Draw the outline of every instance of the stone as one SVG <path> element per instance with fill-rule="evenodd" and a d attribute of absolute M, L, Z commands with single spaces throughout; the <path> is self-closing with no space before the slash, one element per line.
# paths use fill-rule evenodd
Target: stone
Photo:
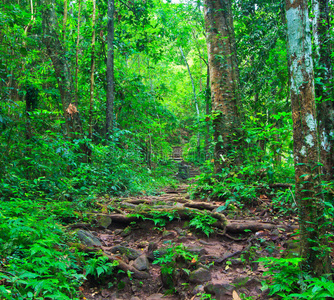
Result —
<path fill-rule="evenodd" d="M 203 283 L 211 280 L 211 274 L 209 270 L 202 268 L 200 268 L 196 270 L 191 272 L 189 276 L 189 281 L 193 283 Z"/>
<path fill-rule="evenodd" d="M 204 286 L 202 285 L 199 285 L 195 286 L 195 287 L 192 293 L 194 294 L 192 295 L 197 295 L 199 293 L 204 292 Z"/>
<path fill-rule="evenodd" d="M 123 231 L 123 229 L 115 229 L 114 234 L 116 235 L 120 235 Z"/>
<path fill-rule="evenodd" d="M 123 237 L 125 237 L 131 234 L 129 233 L 132 233 L 132 229 L 131 226 L 127 226 L 121 233 L 120 235 Z"/>
<path fill-rule="evenodd" d="M 148 270 L 149 266 L 149 264 L 147 256 L 144 254 L 134 260 L 133 267 L 135 267 L 137 270 L 142 271 Z"/>
<path fill-rule="evenodd" d="M 188 246 L 184 245 L 187 247 L 187 251 L 188 251 L 193 254 L 199 255 L 200 256 L 206 254 L 207 254 L 207 252 L 205 248 L 197 246 Z"/>
<path fill-rule="evenodd" d="M 147 256 L 150 261 L 154 261 L 157 258 L 163 257 L 168 252 L 167 248 L 160 248 L 156 250 L 155 250 L 152 252 L 147 255 L 149 256 Z"/>
<path fill-rule="evenodd" d="M 97 221 L 97 225 L 100 227 L 106 228 L 105 229 L 109 227 L 110 224 L 111 226 L 112 220 L 109 216 L 101 215 L 99 217 L 98 215 Z"/>
<path fill-rule="evenodd" d="M 118 253 L 123 254 L 130 260 L 134 260 L 140 256 L 141 256 L 142 253 L 134 249 L 123 246 L 116 246 L 111 249 L 111 252 L 114 254 Z"/>
<path fill-rule="evenodd" d="M 214 294 L 216 300 L 222 300 L 229 299 L 231 298 L 226 296 L 231 296 L 233 291 L 235 288 L 233 285 L 225 283 L 221 284 L 216 284 L 208 283 L 204 288 L 205 292 L 210 294 Z"/>
<path fill-rule="evenodd" d="M 89 247 L 100 246 L 102 246 L 102 244 L 98 238 L 94 236 L 91 232 L 84 230 L 81 229 L 76 232 L 76 233 L 79 240 L 85 245 Z"/>

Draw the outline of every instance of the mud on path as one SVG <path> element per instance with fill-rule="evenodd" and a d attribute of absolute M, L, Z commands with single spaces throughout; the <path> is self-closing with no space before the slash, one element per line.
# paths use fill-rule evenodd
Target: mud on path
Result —
<path fill-rule="evenodd" d="M 296 226 L 294 221 L 272 221 L 269 199 L 263 199 L 258 207 L 248 209 L 248 217 L 237 211 L 214 212 L 225 203 L 213 202 L 190 201 L 184 184 L 177 189 L 166 189 L 160 196 L 134 197 L 99 201 L 100 210 L 92 212 L 91 216 L 95 221 L 95 225 L 77 224 L 83 243 L 97 250 L 101 249 L 110 261 L 118 261 L 119 265 L 110 277 L 98 282 L 93 277 L 82 288 L 83 296 L 87 299 L 151 299 L 189 299 L 193 300 L 208 299 L 241 299 L 237 297 L 252 297 L 252 299 L 270 299 L 266 291 L 261 291 L 261 281 L 265 279 L 264 266 L 256 261 L 259 257 L 279 257 L 288 245 L 287 241 L 291 237 Z M 181 214 L 184 210 L 199 211 L 212 216 L 221 215 L 222 219 L 213 225 L 214 231 L 209 237 L 191 225 L 190 219 Z M 152 211 L 160 211 L 160 219 L 155 223 L 149 220 Z M 172 217 L 171 210 L 181 213 Z M 225 214 L 227 218 L 227 226 L 223 226 Z"/>

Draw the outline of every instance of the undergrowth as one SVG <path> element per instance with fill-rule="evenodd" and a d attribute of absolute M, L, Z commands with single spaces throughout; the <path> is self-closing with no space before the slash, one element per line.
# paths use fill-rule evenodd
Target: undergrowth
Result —
<path fill-rule="evenodd" d="M 264 290 L 269 289 L 269 296 L 275 295 L 285 300 L 304 299 L 324 300 L 334 297 L 334 283 L 331 278 L 331 274 L 323 276 L 319 278 L 313 277 L 307 274 L 301 273 L 299 265 L 302 260 L 301 258 L 277 258 L 270 257 L 258 259 L 258 262 L 262 262 L 268 269 L 263 275 L 270 275 L 269 279 L 262 282 L 263 288 Z"/>

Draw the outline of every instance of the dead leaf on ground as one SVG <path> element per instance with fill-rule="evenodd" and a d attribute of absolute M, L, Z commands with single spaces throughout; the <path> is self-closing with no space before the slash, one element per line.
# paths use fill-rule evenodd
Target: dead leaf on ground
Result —
<path fill-rule="evenodd" d="M 233 298 L 233 300 L 241 300 L 241 299 L 236 291 L 234 290 L 232 294 Z"/>

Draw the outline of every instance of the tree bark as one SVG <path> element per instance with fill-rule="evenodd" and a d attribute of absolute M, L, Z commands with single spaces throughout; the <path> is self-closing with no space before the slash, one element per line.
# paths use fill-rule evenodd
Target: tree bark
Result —
<path fill-rule="evenodd" d="M 94 0 L 93 1 L 92 23 L 92 33 L 91 54 L 91 62 L 90 83 L 90 98 L 89 119 L 89 139 L 93 140 L 92 139 L 92 126 L 93 112 L 94 92 L 94 80 L 95 60 L 95 29 L 96 9 L 96 1 Z"/>
<path fill-rule="evenodd" d="M 75 82 L 75 106 L 78 107 L 78 74 L 79 68 L 78 64 L 79 56 L 79 50 L 80 32 L 80 24 L 81 6 L 81 2 L 82 1 L 78 0 L 78 17 L 77 28 L 77 32 L 76 51 L 76 63 Z"/>
<path fill-rule="evenodd" d="M 231 0 L 205 0 L 205 19 L 207 36 L 208 58 L 209 63 L 211 87 L 212 109 L 215 116 L 213 123 L 214 128 L 215 154 L 215 173 L 220 173 L 223 167 L 230 165 L 237 147 L 238 143 L 240 123 L 238 110 L 239 98 L 238 88 L 239 86 L 239 74 L 236 55 L 236 50 L 232 12 L 231 5 Z"/>
<path fill-rule="evenodd" d="M 332 47 L 330 34 L 330 28 L 329 5 L 328 0 L 313 0 L 312 2 L 314 18 L 313 21 L 313 37 L 315 48 L 315 53 L 314 57 L 315 65 L 315 77 L 318 78 L 315 85 L 316 91 L 316 96 L 319 100 L 317 104 L 318 119 L 321 145 L 321 154 L 322 172 L 324 175 L 324 180 L 330 181 L 334 179 L 334 116 L 333 89 L 332 82 L 333 78 L 332 57 L 331 59 Z"/>
<path fill-rule="evenodd" d="M 311 36 L 308 12 L 307 0 L 286 0 L 287 33 L 290 62 L 290 85 L 293 125 L 294 153 L 296 191 L 296 199 L 299 210 L 299 216 L 301 247 L 301 257 L 304 259 L 301 264 L 302 270 L 316 276 L 320 276 L 330 272 L 330 260 L 328 250 L 328 241 L 325 235 L 328 227 L 324 218 L 324 208 L 322 199 L 320 182 L 319 151 L 315 105 L 314 76 L 313 72 L 312 49 Z"/>
<path fill-rule="evenodd" d="M 67 4 L 67 0 L 64 0 L 64 8 L 63 23 L 62 32 L 62 36 L 64 43 L 66 40 L 66 31 L 67 17 L 68 13 Z"/>
<path fill-rule="evenodd" d="M 113 108 L 115 95 L 114 94 L 114 50 L 113 46 L 114 36 L 114 0 L 108 0 L 108 21 L 107 25 L 108 29 L 107 40 L 107 94 L 106 117 L 106 133 L 108 140 L 113 131 Z"/>
<path fill-rule="evenodd" d="M 200 118 L 199 107 L 197 99 L 196 91 L 194 81 L 186 58 L 183 52 L 182 47 L 180 47 L 180 51 L 184 61 L 187 67 L 188 73 L 191 80 L 193 92 L 195 105 L 196 109 L 197 116 L 198 130 L 200 130 Z M 198 131 L 197 138 L 197 145 L 198 159 L 200 159 L 200 135 Z"/>
<path fill-rule="evenodd" d="M 54 3 L 50 0 L 43 0 L 41 8 L 43 33 L 42 40 L 47 49 L 47 53 L 51 60 L 54 68 L 57 79 L 65 120 L 67 135 L 71 138 L 82 137 L 82 126 L 80 116 L 76 106 L 72 104 L 74 97 L 74 93 L 73 80 L 69 64 L 67 60 L 65 51 L 59 39 L 58 32 L 58 26 Z"/>

